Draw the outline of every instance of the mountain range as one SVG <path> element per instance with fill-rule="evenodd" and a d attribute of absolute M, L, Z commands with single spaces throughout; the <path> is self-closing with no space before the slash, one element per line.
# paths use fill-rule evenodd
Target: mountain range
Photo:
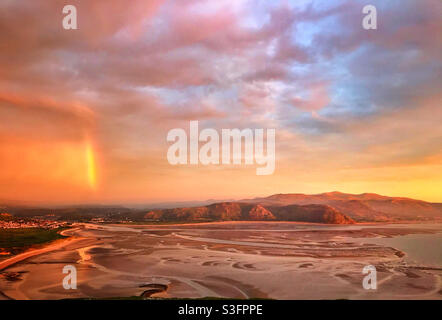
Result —
<path fill-rule="evenodd" d="M 222 202 L 204 206 L 152 210 L 143 215 L 146 220 L 173 221 L 196 221 L 207 220 L 211 221 L 242 220 L 262 220 L 295 221 L 340 224 L 349 224 L 357 222 L 421 221 L 442 219 L 442 208 L 441 204 L 400 197 L 389 197 L 372 193 L 356 194 L 350 194 L 338 192 L 328 192 L 314 195 L 300 194 L 277 194 L 267 197 L 241 200 L 233 202 Z"/>
<path fill-rule="evenodd" d="M 292 221 L 337 224 L 349 224 L 361 222 L 427 221 L 442 221 L 442 204 L 422 201 L 409 198 L 384 196 L 372 193 L 352 194 L 337 192 L 328 192 L 314 195 L 297 193 L 287 194 L 275 194 L 271 196 L 233 201 L 205 201 L 176 204 L 176 207 L 159 205 L 153 205 L 148 209 L 137 207 L 111 206 L 94 206 L 90 205 L 58 207 L 47 208 L 43 207 L 16 205 L 0 205 L 0 212 L 6 212 L 19 217 L 43 216 L 49 214 L 66 220 L 79 221 L 89 220 L 96 217 L 103 218 L 107 221 L 174 222 L 231 221 Z"/>

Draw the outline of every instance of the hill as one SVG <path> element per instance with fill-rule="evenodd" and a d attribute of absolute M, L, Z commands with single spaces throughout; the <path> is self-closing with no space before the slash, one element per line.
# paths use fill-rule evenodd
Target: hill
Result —
<path fill-rule="evenodd" d="M 144 218 L 148 220 L 163 221 L 241 221 L 267 221 L 271 220 L 286 221 L 296 221 L 320 223 L 343 224 L 350 224 L 355 222 L 352 219 L 333 208 L 327 205 L 295 205 L 271 207 L 265 207 L 260 204 L 252 204 L 237 202 L 224 202 L 205 206 L 185 208 L 166 209 L 154 210 L 147 212 Z"/>
<path fill-rule="evenodd" d="M 267 197 L 241 200 L 241 202 L 254 203 L 258 203 L 264 206 L 271 206 L 276 207 L 281 206 L 294 205 L 317 204 L 328 205 L 338 210 L 356 221 L 367 222 L 375 221 L 424 220 L 435 220 L 442 219 L 442 205 L 403 197 L 392 197 L 384 196 L 372 193 L 354 194 L 350 194 L 338 192 L 329 192 L 325 193 L 311 195 L 303 194 L 277 194 Z"/>

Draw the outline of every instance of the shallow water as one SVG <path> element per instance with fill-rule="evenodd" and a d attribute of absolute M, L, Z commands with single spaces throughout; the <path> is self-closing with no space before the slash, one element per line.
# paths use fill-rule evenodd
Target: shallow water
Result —
<path fill-rule="evenodd" d="M 414 234 L 398 236 L 391 238 L 359 238 L 353 240 L 359 240 L 360 242 L 381 245 L 395 248 L 403 251 L 406 255 L 403 259 L 410 264 L 416 264 L 441 268 L 442 266 L 442 231 L 435 234 Z"/>

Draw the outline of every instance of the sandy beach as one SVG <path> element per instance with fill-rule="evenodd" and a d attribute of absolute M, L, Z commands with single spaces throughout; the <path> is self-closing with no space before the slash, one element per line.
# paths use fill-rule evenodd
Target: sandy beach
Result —
<path fill-rule="evenodd" d="M 33 248 L 26 251 L 22 253 L 2 261 L 0 261 L 0 271 L 1 271 L 13 265 L 31 257 L 56 250 L 64 247 L 68 245 L 68 244 L 72 244 L 79 241 L 84 239 L 72 236 L 66 239 L 62 239 L 53 241 L 49 244 L 45 245 L 41 248 L 37 249 Z M 67 229 L 69 230 L 64 230 L 59 233 L 62 235 L 67 236 L 77 230 L 73 230 Z"/>
<path fill-rule="evenodd" d="M 308 299 L 441 299 L 442 267 L 439 262 L 428 264 L 424 261 L 412 261 L 413 253 L 383 244 L 369 243 L 374 239 L 405 239 L 410 236 L 439 241 L 442 228 L 440 224 L 413 224 L 336 226 L 287 222 L 224 222 L 187 225 L 105 225 L 85 224 L 80 227 L 66 231 L 71 238 L 53 243 L 41 249 L 30 251 L 0 262 L 0 298 L 26 299 L 100 298 L 142 296 L 147 297 L 182 298 L 221 297 L 236 298 Z M 362 268 L 367 265 L 373 265 L 377 268 L 378 290 L 369 291 L 362 288 Z M 65 265 L 73 265 L 77 268 L 78 286 L 77 290 L 64 290 L 61 283 L 66 275 L 61 271 Z M 7 276 L 9 272 L 17 275 L 12 282 Z"/>

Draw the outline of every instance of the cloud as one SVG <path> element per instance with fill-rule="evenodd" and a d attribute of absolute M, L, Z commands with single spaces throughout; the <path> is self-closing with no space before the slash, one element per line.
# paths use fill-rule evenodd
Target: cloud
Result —
<path fill-rule="evenodd" d="M 3 168 L 10 168 L 8 179 L 20 172 L 12 159 L 22 154 L 23 167 L 31 173 L 32 149 L 65 162 L 56 150 L 63 145 L 81 148 L 86 138 L 93 140 L 102 163 L 102 179 L 114 182 L 115 187 L 96 192 L 106 200 L 119 195 L 126 199 L 132 191 L 137 198 L 147 197 L 143 192 L 151 179 L 164 188 L 160 191 L 148 189 L 160 197 L 175 180 L 194 175 L 194 171 L 176 170 L 165 163 L 167 130 L 177 127 L 186 127 L 189 120 L 200 120 L 203 126 L 218 128 L 276 128 L 283 177 L 277 176 L 268 185 L 278 186 L 278 182 L 293 180 L 304 168 L 325 176 L 341 167 L 364 168 L 411 165 L 422 166 L 439 162 L 440 131 L 438 124 L 440 105 L 442 38 L 436 36 L 441 28 L 440 1 L 373 1 L 378 9 L 378 31 L 366 31 L 361 26 L 363 1 L 307 1 L 290 3 L 285 1 L 163 1 L 121 0 L 71 1 L 77 6 L 79 30 L 67 31 L 61 28 L 63 2 L 36 0 L 32 1 L 3 1 L 0 6 L 0 138 L 3 142 L 2 153 L 15 150 Z M 222 170 L 209 171 L 200 176 L 222 183 Z M 42 158 L 42 167 L 49 168 L 53 163 Z M 41 174 L 37 184 L 45 186 L 45 177 Z M 225 190 L 231 190 L 229 183 L 224 181 Z M 60 197 L 70 198 L 53 188 Z M 234 171 L 227 180 L 235 181 Z M 85 195 L 77 190 L 78 199 Z"/>
<path fill-rule="evenodd" d="M 330 102 L 330 98 L 328 92 L 328 88 L 327 84 L 323 83 L 319 83 L 313 84 L 307 90 L 307 98 L 297 97 L 293 97 L 290 102 L 296 107 L 304 110 L 311 111 L 316 111 L 321 109 L 327 106 Z"/>

